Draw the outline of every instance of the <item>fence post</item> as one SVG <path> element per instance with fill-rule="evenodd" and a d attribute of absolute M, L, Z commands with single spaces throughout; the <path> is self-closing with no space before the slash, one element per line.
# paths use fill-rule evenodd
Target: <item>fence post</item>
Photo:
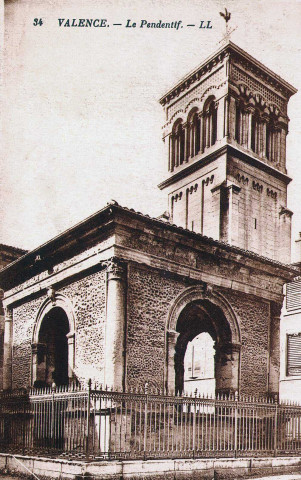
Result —
<path fill-rule="evenodd" d="M 23 457 L 25 454 L 25 440 L 26 436 L 25 432 L 26 424 L 26 402 L 27 401 L 23 400 L 24 404 L 23 405 L 23 420 L 22 439 L 23 446 L 22 447 L 22 451 Z"/>
<path fill-rule="evenodd" d="M 88 387 L 87 406 L 87 413 L 86 432 L 86 458 L 88 462 L 90 454 L 89 443 L 89 438 L 90 422 L 90 418 L 91 398 L 91 379 L 89 379 L 88 383 Z"/>
<path fill-rule="evenodd" d="M 193 440 L 192 438 L 193 444 L 193 458 L 195 458 L 195 443 L 196 431 L 196 427 L 197 403 L 197 394 L 198 390 L 196 389 L 195 388 L 194 397 L 194 404 L 193 421 Z"/>
<path fill-rule="evenodd" d="M 237 457 L 238 443 L 238 433 L 239 435 L 238 426 L 238 391 L 235 391 L 235 409 L 234 428 L 234 454 L 235 458 Z"/>
<path fill-rule="evenodd" d="M 51 399 L 51 448 L 55 449 L 55 409 L 54 398 L 55 388 L 55 383 L 53 383 L 51 388 L 52 392 Z"/>
<path fill-rule="evenodd" d="M 148 383 L 145 383 L 145 396 L 146 394 L 145 402 L 144 421 L 144 460 L 146 460 L 146 453 L 147 435 L 147 424 L 148 406 Z"/>
<path fill-rule="evenodd" d="M 277 456 L 278 444 L 278 397 L 279 396 L 275 395 L 275 410 L 274 429 L 274 454 L 275 458 Z"/>

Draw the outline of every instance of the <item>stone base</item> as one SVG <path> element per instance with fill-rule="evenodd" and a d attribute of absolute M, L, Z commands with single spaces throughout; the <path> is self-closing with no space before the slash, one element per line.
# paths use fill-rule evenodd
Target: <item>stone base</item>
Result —
<path fill-rule="evenodd" d="M 168 480 L 222 480 L 264 476 L 285 473 L 301 473 L 301 457 L 234 458 L 210 459 L 175 459 L 139 461 L 128 461 L 96 462 L 90 463 L 15 455 L 0 454 L 0 473 L 6 473 L 20 475 L 25 478 L 33 473 L 41 480 L 47 479 L 74 480 Z"/>

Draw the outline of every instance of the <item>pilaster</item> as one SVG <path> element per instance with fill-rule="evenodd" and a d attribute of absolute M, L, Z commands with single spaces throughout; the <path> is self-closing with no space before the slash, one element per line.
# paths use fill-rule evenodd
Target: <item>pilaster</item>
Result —
<path fill-rule="evenodd" d="M 270 330 L 270 350 L 269 355 L 270 359 L 269 366 L 269 380 L 268 391 L 269 395 L 274 396 L 278 396 L 279 390 L 280 359 L 280 319 L 282 304 L 272 302 L 271 305 Z"/>
<path fill-rule="evenodd" d="M 13 315 L 12 310 L 6 308 L 5 311 L 4 337 L 4 344 L 3 367 L 3 390 L 7 390 L 12 388 L 12 352 L 13 330 Z"/>
<path fill-rule="evenodd" d="M 167 372 L 166 387 L 168 391 L 170 394 L 175 392 L 175 347 L 180 333 L 175 331 L 168 331 L 167 334 Z"/>
<path fill-rule="evenodd" d="M 109 261 L 105 262 L 107 269 L 107 284 L 106 319 L 106 343 L 105 366 L 105 384 L 109 387 L 116 389 L 124 389 L 125 371 L 125 363 L 124 359 L 125 355 L 124 349 L 125 337 L 126 309 L 126 264 L 116 257 L 112 257 Z"/>

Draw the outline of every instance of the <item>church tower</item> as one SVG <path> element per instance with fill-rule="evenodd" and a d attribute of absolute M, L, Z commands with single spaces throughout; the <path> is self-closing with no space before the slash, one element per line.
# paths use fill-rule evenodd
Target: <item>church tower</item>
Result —
<path fill-rule="evenodd" d="M 168 176 L 158 187 L 167 192 L 171 222 L 182 227 L 282 262 L 290 263 L 291 220 L 292 213 L 287 207 L 287 187 L 290 181 L 286 168 L 286 137 L 288 130 L 287 106 L 289 99 L 297 90 L 228 39 L 226 44 L 166 93 L 160 100 L 167 116 L 163 131 L 163 139 L 168 151 Z"/>

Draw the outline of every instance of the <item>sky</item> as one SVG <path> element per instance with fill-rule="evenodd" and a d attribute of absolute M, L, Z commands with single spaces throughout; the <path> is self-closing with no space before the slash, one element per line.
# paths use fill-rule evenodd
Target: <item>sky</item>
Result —
<path fill-rule="evenodd" d="M 185 0 L 134 0 L 130 2 L 119 0 L 11 0 L 4 3 L 4 47 L 1 52 L 1 113 L 2 129 L 1 156 L 0 243 L 27 249 L 34 248 L 102 208 L 113 198 L 122 205 L 158 217 L 167 207 L 167 197 L 156 187 L 167 175 L 167 160 L 162 140 L 163 110 L 158 100 L 168 89 L 218 48 L 225 29 L 225 23 L 219 12 L 226 7 L 231 13 L 231 27 L 235 28 L 231 40 L 297 88 L 299 92 L 289 102 L 290 131 L 287 140 L 287 173 L 294 178 L 288 192 L 288 207 L 294 211 L 292 237 L 296 239 L 301 228 L 301 167 L 300 162 L 301 114 L 301 1 L 239 0 Z M 77 28 L 59 27 L 58 19 L 89 18 L 106 19 L 110 27 L 100 28 Z M 139 28 L 141 20 L 156 22 L 160 20 L 168 22 L 181 20 L 184 27 L 177 29 L 157 29 Z M 201 20 L 211 21 L 212 29 L 197 28 Z M 138 24 L 136 28 L 126 28 L 127 19 Z M 42 25 L 34 25 L 34 19 L 42 19 Z M 299 260 L 294 247 L 292 261 Z M 197 27 L 185 27 L 193 23 Z"/>

